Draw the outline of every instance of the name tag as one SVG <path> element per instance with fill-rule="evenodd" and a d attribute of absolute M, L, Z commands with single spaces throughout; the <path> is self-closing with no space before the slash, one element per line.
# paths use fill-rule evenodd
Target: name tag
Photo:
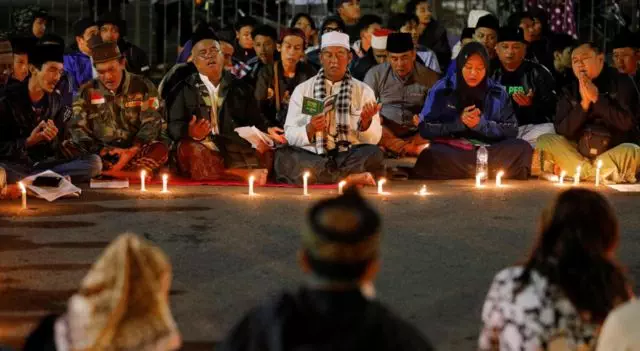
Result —
<path fill-rule="evenodd" d="M 129 108 L 138 107 L 142 106 L 142 100 L 136 100 L 132 101 L 129 101 L 125 103 L 125 108 Z"/>

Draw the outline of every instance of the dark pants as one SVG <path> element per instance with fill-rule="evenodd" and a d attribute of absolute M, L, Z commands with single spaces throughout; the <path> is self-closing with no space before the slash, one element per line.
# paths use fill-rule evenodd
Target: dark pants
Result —
<path fill-rule="evenodd" d="M 69 160 L 59 160 L 37 163 L 32 166 L 0 161 L 0 166 L 6 170 L 7 176 L 7 183 L 10 184 L 16 183 L 26 177 L 49 170 L 64 176 L 70 176 L 73 183 L 80 183 L 87 182 L 101 173 L 102 169 L 102 165 L 101 158 L 97 155 L 86 155 Z"/>
<path fill-rule="evenodd" d="M 382 175 L 384 171 L 384 155 L 377 145 L 353 145 L 349 151 L 338 153 L 333 159 L 328 157 L 316 154 L 303 149 L 289 146 L 278 149 L 275 154 L 274 169 L 277 181 L 281 183 L 303 184 L 303 174 L 308 170 L 311 175 L 308 183 L 331 184 L 336 183 L 351 174 L 370 172 L 375 176 Z"/>
<path fill-rule="evenodd" d="M 464 150 L 443 144 L 433 143 L 421 153 L 413 170 L 414 177 L 428 179 L 459 179 L 476 177 L 476 150 Z M 530 172 L 533 150 L 530 144 L 523 140 L 517 139 L 509 139 L 488 146 L 489 154 L 488 161 L 489 177 L 493 177 L 500 170 L 505 171 L 505 178 L 518 179 L 527 179 Z"/>
<path fill-rule="evenodd" d="M 165 9 L 164 0 L 159 0 L 154 6 L 155 12 L 154 14 L 155 18 L 156 58 L 156 62 L 163 62 L 166 48 L 165 47 L 165 38 L 170 34 L 172 30 L 180 25 L 181 31 L 179 41 L 181 47 L 189 40 L 192 35 L 191 20 L 192 15 L 191 11 L 191 7 L 186 5 L 183 0 L 176 2 L 167 4 L 166 9 L 166 18 L 167 28 L 165 29 L 164 23 Z M 181 17 L 179 18 L 180 7 L 180 2 L 182 2 L 181 13 Z M 169 55 L 168 58 L 173 59 L 174 55 Z"/>

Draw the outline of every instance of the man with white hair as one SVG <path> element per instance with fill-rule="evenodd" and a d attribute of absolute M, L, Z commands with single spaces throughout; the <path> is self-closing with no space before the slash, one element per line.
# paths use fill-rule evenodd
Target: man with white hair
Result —
<path fill-rule="evenodd" d="M 308 171 L 311 176 L 310 183 L 334 183 L 345 180 L 353 184 L 375 184 L 374 176 L 383 171 L 383 154 L 377 146 L 382 134 L 378 105 L 373 90 L 362 82 L 352 78 L 347 68 L 352 58 L 347 34 L 336 32 L 329 32 L 322 35 L 320 56 L 322 67 L 317 75 L 297 86 L 291 97 L 284 130 L 289 146 L 278 150 L 275 157 L 274 168 L 277 180 L 281 182 L 299 184 L 303 183 L 303 174 Z M 313 109 L 309 105 L 319 105 L 319 109 Z"/>
<path fill-rule="evenodd" d="M 265 184 L 267 173 L 272 164 L 272 151 L 266 144 L 258 146 L 256 150 L 234 130 L 239 127 L 254 126 L 276 138 L 280 137 L 276 128 L 270 128 L 262 118 L 258 104 L 254 97 L 253 90 L 245 81 L 234 79 L 231 73 L 224 69 L 224 55 L 218 38 L 209 27 L 203 25 L 196 30 L 192 38 L 193 46 L 192 50 L 193 62 L 197 71 L 186 78 L 167 93 L 166 101 L 168 121 L 167 131 L 176 146 L 178 167 L 181 174 L 195 180 L 233 180 L 246 179 L 252 174 L 257 176 L 256 182 Z"/>

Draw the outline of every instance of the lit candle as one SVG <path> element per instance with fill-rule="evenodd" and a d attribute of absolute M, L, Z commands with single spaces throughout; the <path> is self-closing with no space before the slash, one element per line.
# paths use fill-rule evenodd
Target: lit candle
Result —
<path fill-rule="evenodd" d="M 504 171 L 500 170 L 496 175 L 496 187 L 501 187 L 502 185 L 502 178 L 504 175 Z"/>
<path fill-rule="evenodd" d="M 422 185 L 422 186 L 418 193 L 416 193 L 420 196 L 424 196 L 428 195 L 427 185 L 426 187 L 426 185 Z"/>
<path fill-rule="evenodd" d="M 559 181 L 559 185 L 563 185 L 564 183 L 564 179 L 566 175 L 566 171 L 562 170 L 560 176 Z"/>
<path fill-rule="evenodd" d="M 577 166 L 576 171 L 576 173 L 574 177 L 574 184 L 575 186 L 579 185 L 580 181 L 581 171 L 581 166 Z"/>
<path fill-rule="evenodd" d="M 145 180 L 146 182 L 146 172 L 147 171 L 143 170 L 140 172 L 140 176 L 141 184 L 140 191 L 142 192 L 146 191 Z"/>
<path fill-rule="evenodd" d="M 476 175 L 476 187 L 482 187 L 482 180 L 485 176 L 485 173 L 483 172 L 481 172 Z"/>
<path fill-rule="evenodd" d="M 309 195 L 308 190 L 308 178 L 310 177 L 310 173 L 308 171 L 304 173 L 303 178 L 303 192 L 304 196 L 308 196 Z"/>
<path fill-rule="evenodd" d="M 27 194 L 25 185 L 21 182 L 18 182 L 18 185 L 21 191 L 22 197 L 22 210 L 27 209 Z"/>
<path fill-rule="evenodd" d="M 343 193 L 344 186 L 348 183 L 344 180 L 343 180 L 339 182 L 338 187 L 338 191 L 341 196 Z"/>
<path fill-rule="evenodd" d="M 380 178 L 378 182 L 378 194 L 384 194 L 383 187 L 383 186 L 386 182 L 386 179 L 384 178 Z"/>
<path fill-rule="evenodd" d="M 254 188 L 254 186 L 255 176 L 251 175 L 249 178 L 249 195 L 251 196 L 255 195 Z"/>
<path fill-rule="evenodd" d="M 600 174 L 602 166 L 602 160 L 598 160 L 597 164 L 596 173 L 595 185 L 597 188 L 600 184 Z"/>
<path fill-rule="evenodd" d="M 163 174 L 162 176 L 163 186 L 162 193 L 168 193 L 168 176 L 167 174 Z"/>

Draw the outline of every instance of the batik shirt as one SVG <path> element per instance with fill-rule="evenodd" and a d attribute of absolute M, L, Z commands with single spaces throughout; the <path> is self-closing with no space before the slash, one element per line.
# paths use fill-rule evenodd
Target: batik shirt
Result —
<path fill-rule="evenodd" d="M 523 272 L 523 267 L 511 267 L 501 271 L 495 276 L 482 310 L 483 327 L 479 339 L 479 350 L 520 350 L 533 351 L 546 350 L 550 344 L 560 342 L 565 345 L 571 350 L 588 350 L 595 346 L 597 326 L 583 321 L 572 304 L 557 286 L 550 284 L 547 279 L 535 271 L 532 271 L 529 283 L 516 293 L 519 284 L 517 280 Z"/>
<path fill-rule="evenodd" d="M 111 147 L 130 148 L 136 144 L 143 145 L 158 140 L 163 128 L 163 121 L 159 109 L 159 102 L 157 90 L 150 81 L 140 76 L 125 72 L 121 88 L 115 93 L 109 90 L 98 80 L 93 80 L 86 84 L 80 89 L 78 97 L 73 105 L 73 116 L 71 124 L 71 135 L 73 144 L 86 153 L 96 153 L 105 147 Z"/>

